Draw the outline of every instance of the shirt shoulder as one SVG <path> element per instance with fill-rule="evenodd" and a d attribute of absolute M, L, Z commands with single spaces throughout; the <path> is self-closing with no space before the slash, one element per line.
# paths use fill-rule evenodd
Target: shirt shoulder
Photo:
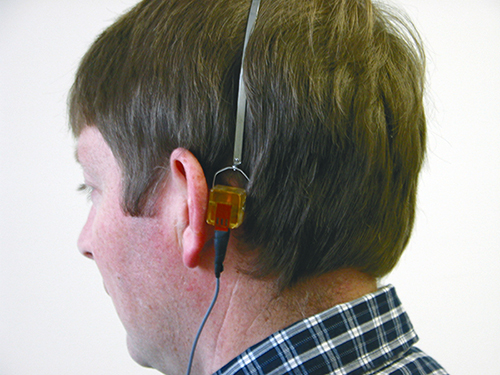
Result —
<path fill-rule="evenodd" d="M 216 373 L 218 375 L 268 375 L 301 374 L 324 375 L 330 374 L 339 375 L 442 375 L 447 373 L 436 361 L 414 346 L 418 338 L 393 286 L 386 286 L 376 292 L 345 304 L 338 305 L 326 311 L 298 322 L 287 328 L 277 332 L 258 344 L 248 349 Z"/>
<path fill-rule="evenodd" d="M 448 373 L 438 362 L 416 347 L 412 347 L 399 359 L 395 360 L 379 369 L 366 375 L 448 375 Z"/>

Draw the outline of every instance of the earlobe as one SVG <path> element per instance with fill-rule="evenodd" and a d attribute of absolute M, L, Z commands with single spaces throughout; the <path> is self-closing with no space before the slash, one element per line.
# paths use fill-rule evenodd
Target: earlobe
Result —
<path fill-rule="evenodd" d="M 203 170 L 200 164 L 194 155 L 186 149 L 180 148 L 176 148 L 172 153 L 170 157 L 170 164 L 171 174 L 175 184 L 183 187 L 183 193 L 186 204 L 186 216 L 180 235 L 182 240 L 183 262 L 186 267 L 191 268 L 197 267 L 200 263 L 200 257 L 206 241 L 207 237 L 206 212 L 208 203 L 208 188 Z"/>

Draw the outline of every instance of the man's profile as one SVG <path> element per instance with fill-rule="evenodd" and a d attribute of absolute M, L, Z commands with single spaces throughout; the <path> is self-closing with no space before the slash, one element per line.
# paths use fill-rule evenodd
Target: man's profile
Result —
<path fill-rule="evenodd" d="M 418 176 L 425 155 L 426 125 L 423 105 L 424 55 L 416 30 L 393 11 L 367 0 L 262 0 L 243 56 L 251 0 L 143 0 L 99 36 L 81 62 L 70 96 L 70 123 L 78 142 L 77 155 L 93 205 L 79 239 L 79 251 L 96 262 L 127 334 L 129 352 L 138 363 L 168 374 L 182 374 L 188 369 L 194 340 L 214 294 L 214 261 L 221 231 L 228 241 L 222 274 L 217 280 L 218 298 L 198 340 L 192 363 L 193 374 L 447 374 L 437 362 L 414 346 L 418 338 L 392 286 L 379 287 L 376 280 L 392 271 L 408 242 L 414 222 Z M 226 232 L 226 221 L 233 215 L 227 201 L 215 208 L 215 227 L 207 223 L 210 190 L 215 183 L 246 192 L 242 225 Z M 241 161 L 233 153 L 241 87 L 246 95 Z"/>

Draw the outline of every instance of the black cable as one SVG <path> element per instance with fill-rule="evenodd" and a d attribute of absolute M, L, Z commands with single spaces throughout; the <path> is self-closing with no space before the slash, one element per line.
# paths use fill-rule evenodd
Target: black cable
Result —
<path fill-rule="evenodd" d="M 205 324 L 214 306 L 218 296 L 219 292 L 220 282 L 220 278 L 216 278 L 216 288 L 214 296 L 210 306 L 209 307 L 207 311 L 199 328 L 192 346 L 191 352 L 187 369 L 186 375 L 190 375 L 191 371 L 192 364 L 197 343 L 202 331 Z"/>
<path fill-rule="evenodd" d="M 187 369 L 186 375 L 190 375 L 194 355 L 199 338 L 206 322 L 215 304 L 218 297 L 220 286 L 220 274 L 223 270 L 223 263 L 225 256 L 229 239 L 230 231 L 222 231 L 216 230 L 215 233 L 214 243 L 215 253 L 215 264 L 216 286 L 214 296 L 210 305 L 201 323 L 196 335 L 191 351 Z"/>

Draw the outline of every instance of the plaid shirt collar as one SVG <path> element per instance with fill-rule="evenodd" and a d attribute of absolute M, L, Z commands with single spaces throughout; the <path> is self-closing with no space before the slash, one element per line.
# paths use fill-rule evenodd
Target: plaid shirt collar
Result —
<path fill-rule="evenodd" d="M 288 373 L 305 374 L 341 374 L 370 372 L 388 362 L 404 355 L 418 339 L 397 295 L 393 286 L 386 286 L 373 293 L 345 304 L 338 305 L 328 310 L 299 322 L 283 330 L 277 332 L 258 344 L 248 349 L 217 372 L 214 375 L 284 374 Z"/>

